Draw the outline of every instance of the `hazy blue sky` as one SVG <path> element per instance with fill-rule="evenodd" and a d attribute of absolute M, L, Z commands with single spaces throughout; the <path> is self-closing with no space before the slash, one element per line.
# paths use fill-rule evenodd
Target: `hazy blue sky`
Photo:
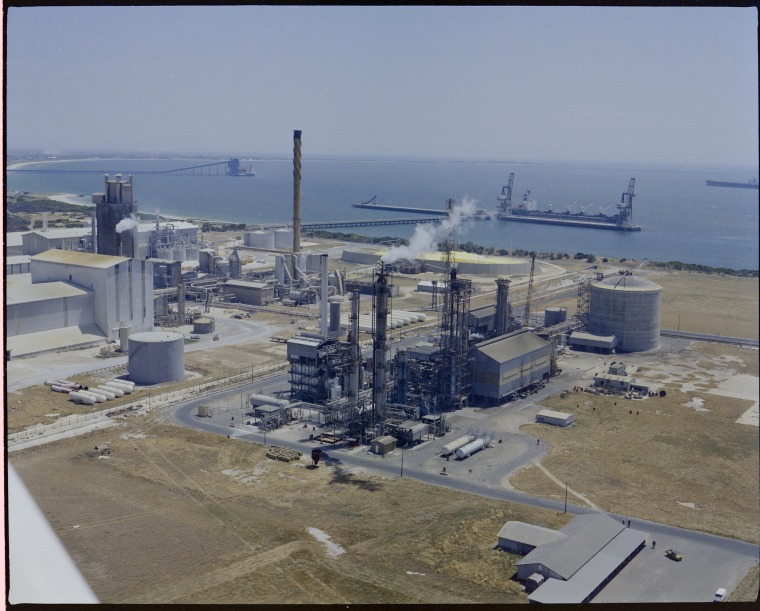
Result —
<path fill-rule="evenodd" d="M 53 152 L 76 149 L 290 154 L 293 129 L 303 129 L 304 155 L 427 156 L 462 158 L 688 162 L 718 164 L 758 164 L 758 97 L 757 12 L 754 8 L 441 7 L 61 7 L 9 8 L 7 19 L 7 147 L 40 148 Z"/>

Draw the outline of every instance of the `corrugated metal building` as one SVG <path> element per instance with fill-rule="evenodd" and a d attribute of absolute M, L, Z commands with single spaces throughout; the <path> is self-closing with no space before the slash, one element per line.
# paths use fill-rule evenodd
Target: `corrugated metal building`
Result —
<path fill-rule="evenodd" d="M 224 285 L 225 290 L 235 295 L 239 303 L 258 306 L 263 305 L 267 305 L 274 300 L 274 287 L 268 284 L 239 280 L 227 280 Z"/>
<path fill-rule="evenodd" d="M 496 323 L 496 305 L 487 305 L 485 306 L 471 309 L 468 314 L 467 321 L 468 328 L 473 332 L 485 335 L 495 329 Z"/>
<path fill-rule="evenodd" d="M 545 409 L 538 412 L 536 416 L 536 423 L 544 423 L 564 427 L 568 426 L 573 423 L 573 414 L 572 414 Z"/>
<path fill-rule="evenodd" d="M 153 330 L 152 263 L 120 257 L 72 251 L 52 250 L 31 257 L 31 275 L 33 284 L 64 282 L 94 294 L 94 321 L 104 335 L 113 339 L 118 339 L 118 327 L 131 326 L 134 333 Z M 51 315 L 62 308 L 63 304 L 50 301 Z"/>
<path fill-rule="evenodd" d="M 535 572 L 545 577 L 546 581 L 528 597 L 530 602 L 565 604 L 589 602 L 645 545 L 648 533 L 625 527 L 614 519 L 602 513 L 581 515 L 559 530 L 568 537 L 541 545 L 517 562 L 519 580 L 525 580 Z"/>
<path fill-rule="evenodd" d="M 498 547 L 508 552 L 523 555 L 530 553 L 534 549 L 539 546 L 556 541 L 566 539 L 568 535 L 555 530 L 535 525 L 517 521 L 507 521 L 498 534 Z"/>
<path fill-rule="evenodd" d="M 22 235 L 22 254 L 31 256 L 36 255 L 51 249 L 57 249 L 77 251 L 77 250 L 92 251 L 92 227 L 79 227 L 77 228 L 51 228 L 44 231 L 35 230 Z"/>
<path fill-rule="evenodd" d="M 551 344 L 526 329 L 522 329 L 475 345 L 470 352 L 473 369 L 472 395 L 476 398 L 490 402 L 499 402 L 510 393 L 531 384 L 548 378 L 550 370 Z"/>
<path fill-rule="evenodd" d="M 21 286 L 8 290 L 6 298 L 6 311 L 5 330 L 8 337 L 71 327 L 88 328 L 91 332 L 95 326 L 95 296 L 93 292 L 82 289 L 66 282 L 50 282 L 39 284 L 32 284 Z"/>
<path fill-rule="evenodd" d="M 567 342 L 570 347 L 577 350 L 585 350 L 590 352 L 603 353 L 610 353 L 618 346 L 618 340 L 616 336 L 612 335 L 598 335 L 586 332 L 578 331 L 573 331 L 571 335 L 567 337 Z"/>

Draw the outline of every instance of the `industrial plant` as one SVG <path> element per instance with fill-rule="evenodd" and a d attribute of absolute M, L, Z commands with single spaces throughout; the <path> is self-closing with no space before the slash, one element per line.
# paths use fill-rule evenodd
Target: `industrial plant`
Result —
<path fill-rule="evenodd" d="M 50 231 L 31 232 L 22 245 L 29 256 L 30 283 L 11 283 L 7 304 L 7 326 L 12 359 L 26 340 L 50 341 L 49 351 L 94 344 L 106 338 L 129 355 L 129 379 L 136 384 L 151 385 L 184 378 L 184 338 L 174 328 L 192 323 L 195 336 L 216 333 L 210 306 L 233 307 L 246 316 L 268 308 L 285 315 L 318 304 L 319 332 L 302 331 L 286 339 L 290 386 L 286 397 L 250 396 L 252 415 L 267 428 L 287 423 L 296 414 L 308 414 L 309 421 L 330 427 L 333 438 L 368 445 L 379 452 L 447 433 L 447 415 L 468 405 L 493 406 L 515 399 L 543 386 L 561 370 L 557 359 L 567 347 L 605 353 L 647 351 L 658 347 L 661 288 L 629 271 L 605 279 L 601 274 L 581 278 L 577 291 L 577 313 L 568 317 L 566 308 L 547 308 L 542 321 L 531 313 L 537 258 L 483 257 L 457 252 L 450 236 L 462 213 L 449 201 L 449 215 L 439 226 L 440 243 L 427 252 L 343 250 L 342 262 L 373 267 L 371 280 L 352 279 L 338 269 L 328 270 L 328 253 L 301 247 L 301 131 L 293 132 L 293 218 L 292 225 L 248 227 L 241 241 L 224 255 L 202 238 L 194 224 L 177 221 L 162 222 L 157 210 L 154 223 L 138 223 L 133 177 L 104 177 L 105 191 L 91 196 L 96 208 L 86 234 L 56 242 Z M 437 280 L 421 280 L 416 290 L 431 293 L 430 306 L 413 312 L 392 308 L 398 289 L 393 278 L 430 271 Z M 473 281 L 467 275 L 496 277 L 495 304 L 472 308 Z M 393 341 L 391 331 L 403 325 L 424 323 L 416 344 Z M 528 286 L 518 311 L 510 298 L 510 285 L 518 277 Z M 503 215 L 523 214 L 511 206 L 512 175 L 501 202 Z M 619 209 L 629 223 L 633 179 Z M 371 315 L 360 313 L 363 300 Z"/>

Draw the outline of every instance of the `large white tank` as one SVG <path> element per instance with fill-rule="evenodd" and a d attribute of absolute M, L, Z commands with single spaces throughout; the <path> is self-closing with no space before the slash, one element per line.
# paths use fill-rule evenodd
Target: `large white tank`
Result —
<path fill-rule="evenodd" d="M 441 453 L 444 457 L 453 453 L 458 449 L 464 446 L 473 441 L 475 437 L 471 435 L 465 435 L 454 440 L 446 444 L 442 448 Z"/>
<path fill-rule="evenodd" d="M 282 228 L 274 231 L 274 244 L 275 248 L 282 249 L 288 249 L 293 247 L 293 230 L 288 228 Z"/>
<path fill-rule="evenodd" d="M 252 247 L 266 249 L 275 249 L 275 238 L 274 231 L 256 230 L 254 231 L 249 231 L 244 234 L 244 245 Z"/>
<path fill-rule="evenodd" d="M 177 333 L 157 332 L 144 332 L 133 334 L 129 337 L 129 357 L 128 370 L 130 380 L 137 384 L 146 385 L 179 380 L 184 377 L 184 339 L 182 335 Z"/>
<path fill-rule="evenodd" d="M 485 440 L 481 438 L 475 440 L 456 450 L 456 457 L 461 460 L 468 457 L 472 454 L 484 448 L 485 446 Z"/>
<path fill-rule="evenodd" d="M 596 335 L 615 335 L 618 341 L 617 352 L 634 352 L 650 350 L 659 347 L 661 311 L 661 301 L 662 287 L 643 277 L 629 274 L 608 277 L 591 285 L 589 331 Z"/>

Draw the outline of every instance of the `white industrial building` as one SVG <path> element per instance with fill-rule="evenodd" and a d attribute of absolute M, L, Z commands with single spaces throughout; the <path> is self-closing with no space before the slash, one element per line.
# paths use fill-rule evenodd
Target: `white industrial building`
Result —
<path fill-rule="evenodd" d="M 53 249 L 80 251 L 92 251 L 92 227 L 87 226 L 72 228 L 51 228 L 44 230 L 36 230 L 25 233 L 21 236 L 22 242 L 22 254 L 32 256 Z"/>
<path fill-rule="evenodd" d="M 31 257 L 29 274 L 16 275 L 7 288 L 6 297 L 6 328 L 7 342 L 12 357 L 50 350 L 58 350 L 91 344 L 97 340 L 119 338 L 119 327 L 130 327 L 133 332 L 153 330 L 152 263 L 120 257 L 54 249 Z"/>

